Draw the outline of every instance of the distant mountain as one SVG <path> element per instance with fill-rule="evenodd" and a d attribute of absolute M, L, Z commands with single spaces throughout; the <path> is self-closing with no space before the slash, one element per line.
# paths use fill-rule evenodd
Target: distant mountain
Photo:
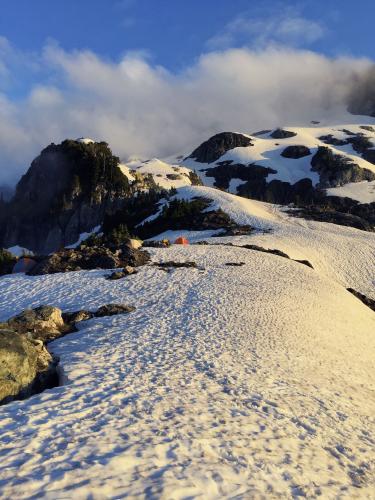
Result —
<path fill-rule="evenodd" d="M 64 246 L 72 245 L 94 230 L 98 231 L 102 226 L 114 228 L 119 223 L 135 233 L 150 234 L 139 229 L 140 223 L 159 211 L 157 203 L 171 190 L 199 184 L 217 188 L 247 198 L 283 205 L 292 205 L 295 214 L 307 218 L 353 226 L 367 231 L 375 228 L 375 128 L 372 124 L 325 126 L 315 122 L 309 127 L 291 127 L 260 131 L 252 134 L 232 132 L 219 133 L 205 141 L 187 156 L 180 156 L 170 160 L 153 159 L 144 161 L 134 159 L 125 164 L 112 154 L 108 144 L 85 138 L 64 141 L 58 145 L 52 144 L 42 151 L 19 182 L 12 201 L 3 202 L 0 217 L 0 246 L 7 248 L 18 246 L 40 253 L 48 253 Z M 165 214 L 159 225 L 166 229 Z M 188 213 L 183 223 L 189 225 Z M 175 218 L 170 209 L 168 214 Z"/>

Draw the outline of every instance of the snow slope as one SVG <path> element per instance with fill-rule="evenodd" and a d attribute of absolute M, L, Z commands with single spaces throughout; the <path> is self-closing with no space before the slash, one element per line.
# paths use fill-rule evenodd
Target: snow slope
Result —
<path fill-rule="evenodd" d="M 311 170 L 311 160 L 319 146 L 329 147 L 335 154 L 340 154 L 352 160 L 359 166 L 375 172 L 375 165 L 365 160 L 353 149 L 352 145 L 336 146 L 330 145 L 319 139 L 319 137 L 330 135 L 337 139 L 346 139 L 350 137 L 344 130 L 357 134 L 361 134 L 371 140 L 375 148 L 375 130 L 366 130 L 359 124 L 326 125 L 322 126 L 321 124 L 308 127 L 287 127 L 283 129 L 297 134 L 291 138 L 275 139 L 271 137 L 272 131 L 256 136 L 245 133 L 243 135 L 252 139 L 252 145 L 245 147 L 238 147 L 228 151 L 215 162 L 209 164 L 198 162 L 191 158 L 181 159 L 181 164 L 196 171 L 203 180 L 204 185 L 213 187 L 215 179 L 211 177 L 206 177 L 205 169 L 214 167 L 219 163 L 225 161 L 246 165 L 255 163 L 260 166 L 272 168 L 278 172 L 275 174 L 270 174 L 267 178 L 267 182 L 276 179 L 293 184 L 304 178 L 311 179 L 315 187 L 319 181 L 319 175 Z M 287 146 L 304 145 L 310 149 L 311 154 L 298 159 L 284 158 L 281 154 Z M 367 203 L 369 198 L 373 203 L 375 200 L 375 193 L 365 191 L 363 199 L 359 190 L 356 194 L 358 200 Z M 232 179 L 229 191 L 235 194 L 239 185 L 245 182 L 238 179 Z M 347 196 L 338 190 L 334 193 L 338 196 Z M 364 126 L 371 128 L 371 124 Z"/>
<path fill-rule="evenodd" d="M 124 174 L 128 177 L 129 180 L 134 180 L 136 172 L 143 175 L 151 175 L 157 185 L 164 189 L 168 190 L 172 188 L 179 188 L 184 186 L 191 185 L 191 180 L 189 176 L 191 170 L 178 164 L 173 165 L 160 160 L 156 158 L 144 161 L 136 160 L 130 161 L 126 164 L 120 164 L 120 168 Z"/>
<path fill-rule="evenodd" d="M 186 187 L 177 194 L 186 198 L 204 194 L 238 221 L 274 231 L 235 238 L 209 238 L 209 243 L 255 243 L 286 251 L 293 257 L 311 259 L 314 269 L 278 256 L 224 245 L 173 246 L 168 249 L 151 249 L 154 262 L 195 260 L 200 268 L 163 271 L 153 265 L 142 267 L 136 275 L 115 282 L 104 280 L 105 271 L 79 272 L 38 277 L 12 276 L 0 278 L 0 321 L 26 308 L 48 303 L 71 311 L 81 308 L 95 308 L 110 301 L 136 305 L 136 311 L 128 315 L 94 319 L 80 325 L 80 330 L 49 345 L 61 359 L 64 385 L 23 401 L 0 407 L 0 498 L 35 498 L 161 498 L 166 499 L 215 498 L 373 498 L 375 479 L 374 426 L 375 404 L 375 314 L 344 289 L 350 285 L 366 294 L 374 289 L 375 235 L 349 228 L 291 218 L 276 207 L 207 188 Z M 226 266 L 228 262 L 245 263 L 238 267 Z"/>

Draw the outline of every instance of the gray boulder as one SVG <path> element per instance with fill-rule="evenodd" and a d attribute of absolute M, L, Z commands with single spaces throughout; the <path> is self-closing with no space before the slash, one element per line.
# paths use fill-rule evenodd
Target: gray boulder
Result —
<path fill-rule="evenodd" d="M 23 399 L 41 391 L 45 388 L 56 386 L 58 382 L 58 377 L 56 369 L 58 359 L 54 359 L 44 346 L 42 342 L 34 339 L 28 336 L 9 329 L 0 328 L 0 405 L 15 399 Z"/>

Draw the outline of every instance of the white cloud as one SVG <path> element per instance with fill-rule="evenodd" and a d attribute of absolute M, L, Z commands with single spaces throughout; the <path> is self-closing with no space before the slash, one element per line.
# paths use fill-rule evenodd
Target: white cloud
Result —
<path fill-rule="evenodd" d="M 353 80 L 360 77 L 371 65 L 371 61 L 350 59 L 329 59 L 311 52 L 284 48 L 253 51 L 246 49 L 230 50 L 205 54 L 192 66 L 179 73 L 172 73 L 161 67 L 154 66 L 139 54 L 129 54 L 116 63 L 102 59 L 88 51 L 68 53 L 55 46 L 48 46 L 40 58 L 44 64 L 45 84 L 34 86 L 22 101 L 14 101 L 5 95 L 0 96 L 0 183 L 18 178 L 42 148 L 51 142 L 58 142 L 68 137 L 72 138 L 86 136 L 108 141 L 116 154 L 125 159 L 130 156 L 165 156 L 183 151 L 187 152 L 214 133 L 225 130 L 253 132 L 257 129 L 287 124 L 307 123 L 313 119 L 336 117 L 342 114 Z"/>
<path fill-rule="evenodd" d="M 259 15 L 252 13 L 243 13 L 237 16 L 231 21 L 217 34 L 207 41 L 207 46 L 211 49 L 224 49 L 236 46 L 248 46 L 254 48 L 262 48 L 274 44 L 297 47 L 304 47 L 324 37 L 327 31 L 324 25 L 319 22 L 303 17 L 298 10 L 287 5 L 283 5 L 271 13 L 264 15 Z"/>

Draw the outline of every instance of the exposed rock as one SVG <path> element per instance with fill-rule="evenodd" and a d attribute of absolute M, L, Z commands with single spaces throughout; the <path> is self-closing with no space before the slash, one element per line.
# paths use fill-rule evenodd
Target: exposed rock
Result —
<path fill-rule="evenodd" d="M 26 174 L 22 177 L 17 186 L 15 196 L 0 215 L 0 241 L 5 248 L 17 245 L 28 248 L 36 253 L 49 253 L 77 241 L 81 233 L 89 232 L 102 222 L 106 213 L 112 213 L 122 207 L 125 198 L 133 196 L 133 189 L 119 167 L 119 159 L 114 156 L 106 143 L 91 143 L 87 144 L 71 140 L 67 140 L 59 145 L 52 144 L 43 150 L 39 156 L 34 160 Z"/>
<path fill-rule="evenodd" d="M 196 268 L 198 267 L 196 263 L 197 262 L 192 261 L 180 262 L 170 261 L 166 261 L 168 262 L 155 263 L 155 265 L 161 268 Z"/>
<path fill-rule="evenodd" d="M 152 221 L 148 222 L 137 228 L 138 234 L 146 239 L 162 233 L 168 230 L 182 230 L 186 229 L 193 230 L 216 230 L 220 229 L 227 230 L 239 227 L 226 213 L 219 209 L 210 211 L 207 210 L 213 201 L 202 198 L 197 198 L 188 201 L 184 200 L 173 200 L 164 206 L 160 215 Z"/>
<path fill-rule="evenodd" d="M 265 129 L 267 130 L 262 130 L 251 134 L 252 136 L 256 136 L 255 137 L 264 135 L 269 133 L 272 131 L 269 129 Z"/>
<path fill-rule="evenodd" d="M 238 267 L 245 265 L 245 262 L 227 262 L 229 263 L 225 263 L 225 265 L 229 266 Z"/>
<path fill-rule="evenodd" d="M 146 264 L 150 259 L 149 254 L 145 251 L 129 248 L 125 243 L 124 246 L 116 251 L 112 251 L 105 247 L 95 247 L 83 246 L 78 249 L 63 250 L 47 257 L 37 264 L 29 273 L 31 275 L 39 275 L 81 270 L 82 269 L 111 269 L 128 266 L 136 267 Z"/>
<path fill-rule="evenodd" d="M 269 136 L 275 139 L 282 139 L 294 137 L 297 135 L 295 132 L 290 131 L 279 128 L 276 128 Z"/>
<path fill-rule="evenodd" d="M 300 217 L 305 219 L 318 221 L 321 222 L 325 222 L 352 227 L 366 231 L 374 231 L 375 215 L 373 210 L 369 217 L 372 218 L 374 222 L 370 222 L 364 218 L 355 214 L 342 212 L 325 206 L 305 206 L 288 212 L 291 216 Z"/>
<path fill-rule="evenodd" d="M 137 272 L 134 268 L 130 266 L 126 266 L 122 271 L 117 271 L 107 276 L 107 279 L 110 280 L 116 280 L 121 279 L 127 276 L 137 273 Z"/>
<path fill-rule="evenodd" d="M 328 144 L 336 146 L 343 146 L 347 144 L 347 140 L 339 139 L 335 137 L 331 134 L 327 134 L 329 135 L 325 135 L 318 137 L 318 139 L 326 144 Z"/>
<path fill-rule="evenodd" d="M 12 273 L 13 268 L 17 261 L 17 258 L 12 255 L 9 251 L 0 248 L 0 276 Z"/>
<path fill-rule="evenodd" d="M 300 263 L 309 267 L 312 269 L 314 269 L 313 265 L 307 260 L 293 259 L 291 260 L 295 260 L 293 261 Z"/>
<path fill-rule="evenodd" d="M 68 328 L 72 329 L 75 325 L 77 323 L 82 321 L 86 321 L 94 317 L 94 313 L 86 310 L 79 310 L 79 311 L 63 313 L 62 316 L 63 320 L 67 327 Z"/>
<path fill-rule="evenodd" d="M 365 295 L 357 291 L 352 288 L 347 288 L 347 290 L 355 296 L 367 306 L 375 312 L 375 300 L 371 299 Z"/>
<path fill-rule="evenodd" d="M 249 244 L 245 245 L 242 245 L 241 248 L 244 248 L 261 252 L 269 253 L 283 257 L 289 259 L 289 256 L 285 253 L 277 249 L 266 249 L 257 245 Z"/>
<path fill-rule="evenodd" d="M 122 304 L 108 304 L 100 307 L 94 314 L 95 317 L 100 317 L 111 316 L 121 314 L 126 314 L 134 311 L 135 307 Z"/>
<path fill-rule="evenodd" d="M 29 334 L 30 337 L 36 340 L 40 340 L 44 342 L 48 342 L 60 336 L 67 331 L 67 328 L 62 317 L 62 313 L 60 309 L 50 306 L 41 306 L 34 309 L 25 310 L 16 316 L 9 319 L 3 326 L 8 328 L 11 330 L 21 334 Z"/>
<path fill-rule="evenodd" d="M 58 362 L 57 358 L 53 358 L 42 343 L 10 329 L 0 329 L 0 405 L 16 399 L 24 399 L 45 389 L 58 385 L 58 377 L 56 368 Z"/>
<path fill-rule="evenodd" d="M 310 149 L 303 145 L 293 145 L 285 148 L 281 154 L 282 157 L 288 158 L 297 159 L 310 155 L 311 153 Z"/>
<path fill-rule="evenodd" d="M 152 240 L 146 241 L 143 243 L 143 247 L 158 248 L 166 248 L 172 245 L 168 239 L 163 239 L 165 240 Z"/>
<path fill-rule="evenodd" d="M 266 167 L 253 164 L 245 165 L 239 164 L 235 164 L 231 161 L 229 162 L 219 162 L 216 166 L 205 170 L 205 175 L 208 177 L 214 177 L 215 181 L 214 185 L 218 188 L 228 190 L 231 179 L 239 179 L 245 181 L 251 181 L 251 184 L 261 184 L 269 174 L 277 174 L 276 170 Z"/>
<path fill-rule="evenodd" d="M 367 131 L 372 132 L 374 132 L 375 134 L 375 128 L 371 126 L 363 125 L 361 125 L 360 128 Z"/>
<path fill-rule="evenodd" d="M 150 255 L 147 251 L 141 250 L 135 250 L 125 247 L 121 247 L 121 261 L 124 268 L 128 266 L 135 267 L 139 267 L 147 264 L 150 260 Z"/>
<path fill-rule="evenodd" d="M 319 187 L 321 188 L 338 187 L 351 182 L 370 181 L 375 180 L 375 173 L 368 169 L 360 167 L 350 159 L 342 155 L 335 154 L 329 147 L 319 147 L 317 152 L 311 160 L 312 170 L 319 173 L 320 178 Z"/>
<path fill-rule="evenodd" d="M 223 132 L 212 137 L 207 141 L 203 143 L 197 148 L 193 152 L 189 157 L 200 163 L 211 163 L 216 161 L 228 151 L 237 147 L 246 147 L 252 145 L 250 138 L 243 135 L 231 132 Z"/>

